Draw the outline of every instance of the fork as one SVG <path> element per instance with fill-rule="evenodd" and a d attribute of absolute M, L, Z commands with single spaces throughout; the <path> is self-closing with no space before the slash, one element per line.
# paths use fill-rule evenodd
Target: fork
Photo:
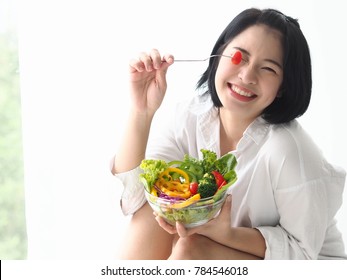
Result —
<path fill-rule="evenodd" d="M 173 61 L 178 62 L 201 62 L 206 61 L 213 57 L 223 57 L 232 58 L 232 56 L 222 55 L 212 55 L 204 59 L 176 59 Z"/>

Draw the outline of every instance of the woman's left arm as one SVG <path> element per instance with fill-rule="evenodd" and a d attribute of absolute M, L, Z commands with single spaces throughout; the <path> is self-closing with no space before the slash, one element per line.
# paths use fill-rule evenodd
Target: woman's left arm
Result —
<path fill-rule="evenodd" d="M 203 235 L 218 243 L 231 248 L 254 255 L 263 259 L 265 255 L 266 246 L 264 238 L 260 232 L 260 231 L 254 228 L 238 227 L 230 227 L 231 215 L 231 208 L 232 198 L 229 194 L 224 204 L 218 217 L 203 225 L 192 229 L 186 229 L 182 224 L 178 223 L 174 226 L 171 226 L 158 216 L 156 218 L 160 226 L 168 232 L 172 234 L 177 233 L 182 239 L 193 234 L 198 234 Z"/>

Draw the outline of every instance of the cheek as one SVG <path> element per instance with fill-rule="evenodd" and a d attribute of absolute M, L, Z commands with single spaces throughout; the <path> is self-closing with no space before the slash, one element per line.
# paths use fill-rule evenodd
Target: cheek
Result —
<path fill-rule="evenodd" d="M 218 68 L 216 72 L 214 81 L 216 90 L 217 92 L 218 93 L 222 85 L 223 78 L 222 78 L 220 70 L 219 69 L 221 68 Z"/>
<path fill-rule="evenodd" d="M 277 83 L 276 82 L 271 84 L 273 85 L 275 84 L 276 86 L 272 86 L 272 87 L 267 89 L 265 92 L 268 92 L 267 97 L 268 103 L 270 104 L 277 98 L 280 86 L 281 85 L 276 85 Z"/>
<path fill-rule="evenodd" d="M 215 77 L 215 81 L 216 87 L 217 89 L 217 86 L 222 86 L 225 82 L 229 81 L 235 72 L 235 70 L 230 64 L 220 63 L 216 71 Z"/>
<path fill-rule="evenodd" d="M 274 95 L 268 96 L 265 106 L 266 104 L 265 108 L 266 107 L 273 103 L 273 102 L 276 98 L 276 94 L 272 94 Z"/>

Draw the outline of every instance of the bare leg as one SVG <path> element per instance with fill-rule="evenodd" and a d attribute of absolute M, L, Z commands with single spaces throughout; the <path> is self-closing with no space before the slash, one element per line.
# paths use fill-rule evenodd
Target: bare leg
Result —
<path fill-rule="evenodd" d="M 169 234 L 160 227 L 154 218 L 153 211 L 147 202 L 145 205 L 134 214 L 130 222 L 129 227 L 126 233 L 126 239 L 123 243 L 123 249 L 121 255 L 121 259 L 132 260 L 137 260 L 144 259 L 148 260 L 153 259 L 167 259 L 171 254 L 174 235 Z"/>
<path fill-rule="evenodd" d="M 176 238 L 172 253 L 169 259 L 174 260 L 214 260 L 252 260 L 259 259 L 258 257 L 253 255 L 230 248 L 216 242 L 202 235 L 195 234 L 185 238 Z"/>

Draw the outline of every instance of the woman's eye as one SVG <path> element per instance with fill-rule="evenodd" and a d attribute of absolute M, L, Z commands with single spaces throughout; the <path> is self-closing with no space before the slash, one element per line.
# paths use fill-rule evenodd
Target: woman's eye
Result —
<path fill-rule="evenodd" d="M 273 73 L 276 74 L 276 72 L 273 68 L 267 67 L 262 67 L 262 69 Z"/>

